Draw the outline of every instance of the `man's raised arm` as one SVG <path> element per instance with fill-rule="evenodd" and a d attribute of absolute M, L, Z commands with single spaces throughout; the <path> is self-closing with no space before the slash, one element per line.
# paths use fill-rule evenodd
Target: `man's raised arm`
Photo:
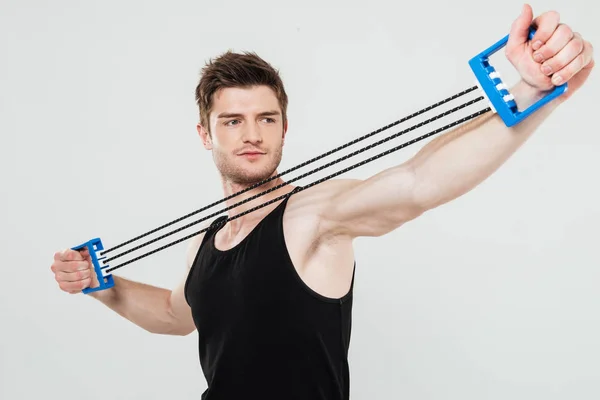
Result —
<path fill-rule="evenodd" d="M 521 15 L 513 23 L 506 49 L 506 55 L 521 75 L 521 81 L 511 90 L 520 109 L 525 108 L 536 101 L 554 86 L 568 81 L 568 91 L 540 109 L 519 124 L 508 128 L 497 114 L 484 115 L 430 142 L 416 155 L 404 164 L 386 170 L 364 181 L 353 181 L 332 195 L 331 200 L 321 211 L 321 234 L 327 236 L 343 235 L 351 237 L 384 235 L 429 210 L 454 199 L 473 189 L 495 171 L 529 138 L 556 107 L 570 97 L 586 80 L 594 65 L 591 45 L 565 25 L 559 23 L 558 14 L 554 12 L 545 13 L 533 21 L 530 6 L 525 6 Z M 532 24 L 538 27 L 532 40 L 528 41 L 529 28 Z"/>

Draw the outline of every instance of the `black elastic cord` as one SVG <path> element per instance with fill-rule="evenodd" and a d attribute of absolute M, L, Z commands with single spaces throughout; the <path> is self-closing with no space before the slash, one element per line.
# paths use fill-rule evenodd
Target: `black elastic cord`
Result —
<path fill-rule="evenodd" d="M 206 216 L 200 219 L 185 225 L 170 232 L 164 234 L 118 254 L 106 259 L 105 263 L 109 262 L 149 245 L 211 218 L 229 210 L 251 201 L 259 197 L 274 191 L 282 187 L 290 184 L 338 163 L 355 156 L 372 148 L 387 142 L 395 138 L 457 111 L 484 99 L 483 95 L 476 98 L 421 122 L 395 134 L 380 140 L 328 163 L 321 166 L 296 177 L 286 182 L 268 189 L 248 198 Z"/>
<path fill-rule="evenodd" d="M 420 141 L 439 133 L 443 131 L 477 117 L 491 111 L 490 107 L 481 110 L 428 133 L 390 149 L 376 155 L 318 180 L 307 185 L 300 187 L 293 191 L 295 193 L 302 191 L 337 176 L 396 151 Z M 120 268 L 160 251 L 191 238 L 208 230 L 208 227 L 199 231 L 162 246 L 158 248 L 115 266 L 105 269 L 109 273 Z M 222 225 L 230 221 L 257 210 L 275 202 L 290 196 L 292 191 L 290 192 L 261 204 L 243 212 L 230 217 L 216 224 L 218 226 Z"/>
<path fill-rule="evenodd" d="M 392 123 L 367 134 L 311 159 L 293 167 L 277 175 L 266 179 L 240 191 L 210 204 L 172 221 L 133 238 L 122 243 L 102 251 L 100 255 L 104 255 L 115 250 L 147 236 L 160 230 L 170 226 L 187 218 L 244 193 L 296 170 L 346 148 L 390 128 L 424 113 L 455 99 L 465 95 L 477 89 L 477 86 L 473 86 L 441 101 L 431 105 Z"/>

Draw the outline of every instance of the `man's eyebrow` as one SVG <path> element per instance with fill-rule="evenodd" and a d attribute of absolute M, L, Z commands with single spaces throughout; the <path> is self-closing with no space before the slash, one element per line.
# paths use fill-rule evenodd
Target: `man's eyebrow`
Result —
<path fill-rule="evenodd" d="M 271 111 L 267 111 L 259 113 L 260 116 L 274 116 L 282 114 L 279 111 L 275 110 L 269 110 Z"/>
<path fill-rule="evenodd" d="M 243 114 L 239 113 L 221 112 L 223 113 L 218 114 L 217 118 L 219 119 L 226 118 L 232 118 L 237 117 L 235 118 L 243 117 Z M 260 116 L 272 116 L 281 115 L 280 111 L 274 110 L 268 110 L 270 111 L 265 111 L 258 114 Z"/>

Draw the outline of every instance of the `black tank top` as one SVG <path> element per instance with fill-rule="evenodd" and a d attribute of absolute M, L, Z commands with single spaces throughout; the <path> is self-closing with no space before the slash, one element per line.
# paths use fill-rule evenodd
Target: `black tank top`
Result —
<path fill-rule="evenodd" d="M 348 352 L 350 339 L 352 299 L 354 272 L 349 292 L 341 298 L 335 299 L 322 296 L 308 287 L 296 272 L 286 248 L 282 220 L 288 196 L 277 207 L 264 217 L 248 236 L 232 249 L 221 251 L 214 246 L 215 234 L 223 224 L 217 225 L 225 216 L 216 219 L 207 231 L 193 263 L 185 284 L 185 297 L 190 306 L 198 333 L 200 362 L 208 387 L 200 398 L 204 400 L 237 400 L 241 399 L 274 400 L 345 400 L 349 399 L 349 379 Z"/>

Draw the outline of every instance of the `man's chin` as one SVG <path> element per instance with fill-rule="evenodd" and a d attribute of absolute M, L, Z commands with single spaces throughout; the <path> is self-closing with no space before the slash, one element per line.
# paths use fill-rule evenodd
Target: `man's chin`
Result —
<path fill-rule="evenodd" d="M 263 172 L 265 173 L 242 174 L 227 177 L 231 182 L 239 185 L 243 185 L 247 186 L 255 184 L 264 181 L 273 176 L 274 172 Z"/>
<path fill-rule="evenodd" d="M 280 157 L 276 160 L 269 160 L 263 159 L 258 162 L 249 162 L 221 163 L 217 162 L 217 166 L 220 171 L 223 178 L 233 184 L 247 186 L 253 185 L 268 179 L 276 174 L 280 159 Z"/>

